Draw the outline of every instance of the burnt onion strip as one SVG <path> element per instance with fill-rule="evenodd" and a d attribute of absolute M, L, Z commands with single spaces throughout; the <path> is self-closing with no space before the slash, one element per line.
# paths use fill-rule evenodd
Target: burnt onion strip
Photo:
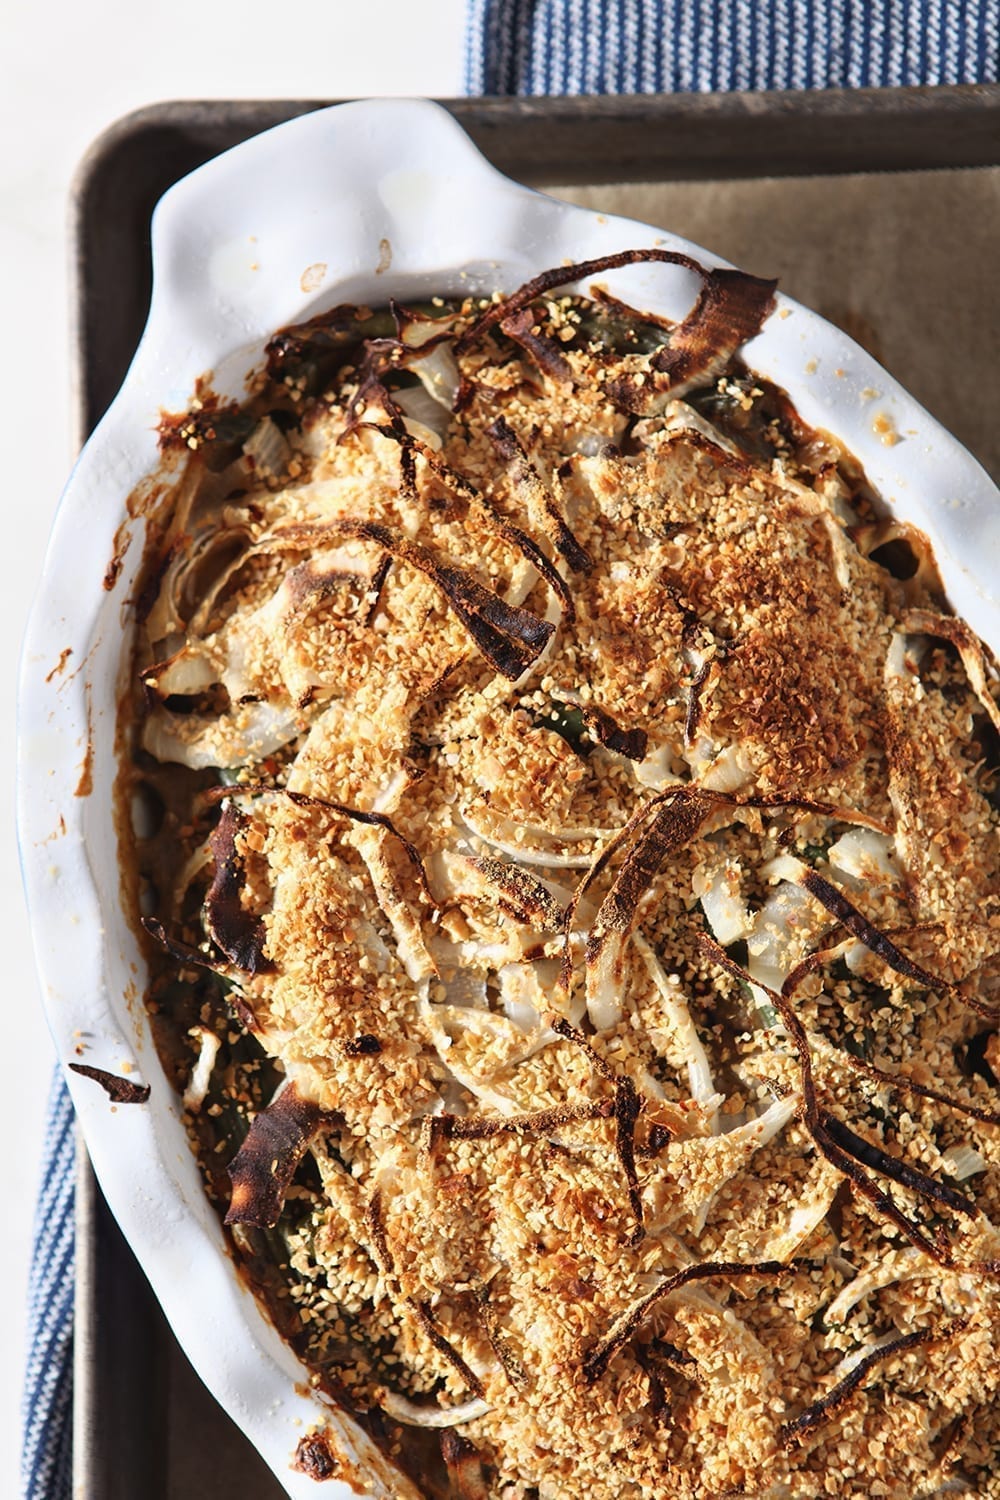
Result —
<path fill-rule="evenodd" d="M 486 660 L 504 676 L 513 682 L 534 664 L 553 634 L 554 626 L 521 607 L 510 605 L 467 570 L 439 557 L 434 551 L 376 522 L 342 519 L 323 525 L 300 524 L 281 528 L 273 533 L 274 540 L 306 546 L 331 534 L 370 541 L 423 573 L 439 588 Z"/>
<path fill-rule="evenodd" d="M 481 1381 L 461 1355 L 450 1342 L 438 1326 L 429 1302 L 412 1298 L 406 1298 L 406 1303 L 414 1312 L 421 1327 L 434 1347 L 442 1356 L 458 1373 L 474 1396 L 484 1399 L 484 1390 Z"/>
<path fill-rule="evenodd" d="M 224 978 L 230 978 L 233 965 L 228 962 L 223 962 L 213 959 L 207 954 L 169 935 L 159 920 L 144 916 L 141 921 L 144 928 L 159 945 L 182 965 L 203 968 Z M 238 1019 L 249 1032 L 259 1031 L 258 1023 L 250 1007 L 234 988 L 227 992 L 226 999 Z"/>
<path fill-rule="evenodd" d="M 223 961 L 213 958 L 208 954 L 169 935 L 160 920 L 152 917 L 142 917 L 141 922 L 143 927 L 156 942 L 168 953 L 182 964 L 202 968 L 226 977 L 233 967 L 228 961 Z"/>
<path fill-rule="evenodd" d="M 509 1383 L 517 1390 L 527 1382 L 528 1377 L 524 1365 L 511 1347 L 500 1324 L 499 1319 L 490 1299 L 491 1291 L 490 1284 L 480 1286 L 476 1293 L 477 1308 L 483 1328 L 490 1346 L 498 1359 Z"/>
<path fill-rule="evenodd" d="M 763 1261 L 754 1263 L 726 1262 L 709 1262 L 687 1267 L 668 1276 L 618 1318 L 609 1330 L 588 1352 L 583 1361 L 583 1374 L 588 1383 L 593 1383 L 603 1375 L 615 1354 L 625 1346 L 637 1330 L 649 1309 L 682 1287 L 696 1281 L 719 1278 L 730 1280 L 745 1277 L 764 1277 L 781 1276 L 788 1268 L 778 1261 Z"/>
<path fill-rule="evenodd" d="M 845 1066 L 875 1083 L 939 1103 L 959 1113 L 991 1125 L 1000 1125 L 1000 1112 L 986 1109 L 964 1102 L 949 1094 L 918 1082 L 905 1074 L 890 1072 L 837 1047 L 838 1060 Z M 839 955 L 843 945 L 838 943 L 810 954 L 796 965 L 789 973 L 782 988 L 790 999 L 805 978 Z"/>
<path fill-rule="evenodd" d="M 851 1371 L 825 1395 L 813 1403 L 795 1418 L 780 1427 L 778 1437 L 781 1445 L 788 1453 L 798 1446 L 820 1425 L 839 1410 L 863 1383 L 872 1371 L 889 1360 L 910 1351 L 937 1341 L 959 1335 L 967 1326 L 967 1320 L 959 1319 L 944 1330 L 922 1329 L 903 1335 L 883 1347 L 873 1350 L 856 1364 Z"/>
<path fill-rule="evenodd" d="M 648 746 L 648 735 L 642 728 L 623 729 L 608 711 L 593 703 L 572 704 L 578 709 L 586 726 L 590 730 L 601 746 L 630 760 L 640 763 L 645 757 Z"/>
<path fill-rule="evenodd" d="M 91 1065 L 70 1062 L 68 1066 L 70 1070 L 97 1083 L 104 1089 L 111 1101 L 117 1104 L 141 1104 L 146 1102 L 150 1095 L 150 1086 L 137 1084 L 126 1078 Z"/>
<path fill-rule="evenodd" d="M 456 342 L 455 353 L 460 356 L 473 348 L 490 328 L 514 316 L 536 299 L 552 291 L 600 273 L 639 263 L 662 263 L 678 265 L 699 275 L 705 275 L 704 268 L 693 258 L 682 253 L 653 248 L 626 250 L 578 263 L 553 268 L 531 279 L 509 296 L 489 305 L 480 316 Z"/>
<path fill-rule="evenodd" d="M 286 1193 L 296 1169 L 309 1144 L 321 1128 L 324 1116 L 318 1105 L 300 1095 L 294 1084 L 290 1084 L 253 1120 L 247 1135 L 228 1168 L 232 1189 L 230 1205 L 225 1217 L 226 1225 L 246 1224 L 259 1228 L 273 1228 L 280 1218 Z"/>
<path fill-rule="evenodd" d="M 632 1245 L 640 1244 L 644 1233 L 644 1214 L 635 1156 L 635 1129 L 642 1107 L 642 1101 L 631 1078 L 625 1075 L 616 1074 L 612 1067 L 594 1048 L 586 1037 L 562 1017 L 554 1016 L 550 1018 L 550 1026 L 557 1034 L 581 1047 L 585 1052 L 599 1075 L 614 1088 L 613 1109 L 616 1126 L 615 1148 L 625 1177 L 630 1209 L 635 1220 L 635 1227 L 629 1240 Z"/>
<path fill-rule="evenodd" d="M 489 1492 L 483 1469 L 483 1459 L 476 1447 L 467 1438 L 451 1429 L 446 1429 L 440 1436 L 441 1455 L 448 1474 L 450 1483 L 459 1500 L 488 1500 Z"/>
<path fill-rule="evenodd" d="M 381 1190 L 376 1187 L 371 1194 L 365 1213 L 365 1224 L 371 1238 L 374 1260 L 386 1276 L 394 1276 L 394 1260 L 385 1233 L 382 1217 L 382 1199 Z"/>
<path fill-rule="evenodd" d="M 504 516 L 469 479 L 442 459 L 434 449 L 404 430 L 402 434 L 391 433 L 405 447 L 422 456 L 431 471 L 444 486 L 471 506 L 482 512 L 493 530 L 532 565 L 560 600 L 566 619 L 572 622 L 575 618 L 575 605 L 566 581 L 531 536 Z"/>
<path fill-rule="evenodd" d="M 647 826 L 637 833 L 625 855 L 612 887 L 602 902 L 587 939 L 586 954 L 588 997 L 607 983 L 620 985 L 624 943 L 638 920 L 639 904 L 667 858 L 686 846 L 697 834 L 717 804 L 715 796 L 685 786 L 647 804 Z"/>
<path fill-rule="evenodd" d="M 817 900 L 855 937 L 896 972 L 936 991 L 954 989 L 953 985 L 928 971 L 902 953 L 888 937 L 877 929 L 839 889 L 813 870 L 806 870 L 799 883 Z"/>
<path fill-rule="evenodd" d="M 468 864 L 482 875 L 485 881 L 499 891 L 507 908 L 516 916 L 545 930 L 560 931 L 564 914 L 562 906 L 541 882 L 521 866 L 506 862 L 489 855 L 466 856 Z"/>
<path fill-rule="evenodd" d="M 763 991 L 773 1005 L 795 1045 L 799 1058 L 803 1098 L 803 1115 L 806 1126 L 819 1151 L 840 1171 L 865 1198 L 914 1245 L 940 1265 L 951 1265 L 951 1257 L 922 1227 L 900 1210 L 890 1195 L 878 1186 L 852 1155 L 833 1140 L 826 1127 L 827 1117 L 819 1106 L 808 1037 L 791 1004 L 787 993 L 776 991 L 756 980 L 706 932 L 698 935 L 697 944 L 703 954 L 740 982 Z"/>
<path fill-rule="evenodd" d="M 591 573 L 594 565 L 590 556 L 577 540 L 559 509 L 551 493 L 540 477 L 517 436 L 503 417 L 499 417 L 485 430 L 496 452 L 505 464 L 509 481 L 516 497 L 522 500 L 529 515 L 534 515 L 558 552 L 574 572 Z"/>
<path fill-rule="evenodd" d="M 529 305 L 506 318 L 500 324 L 501 330 L 507 337 L 524 349 L 542 374 L 548 376 L 559 384 L 568 385 L 572 383 L 573 375 L 568 361 L 557 343 L 540 331 L 534 310 Z"/>
<path fill-rule="evenodd" d="M 777 281 L 755 277 L 732 268 L 716 268 L 706 272 L 704 286 L 695 306 L 681 324 L 672 331 L 669 342 L 652 356 L 652 366 L 658 373 L 669 375 L 671 386 L 690 383 L 692 379 L 708 376 L 707 357 L 717 353 L 730 357 L 741 346 L 757 334 L 773 308 Z"/>
<path fill-rule="evenodd" d="M 431 1139 L 484 1140 L 507 1134 L 522 1135 L 547 1133 L 567 1124 L 606 1119 L 615 1114 L 615 1103 L 611 1098 L 581 1105 L 565 1105 L 519 1115 L 486 1117 L 443 1115 L 431 1117 Z"/>
<path fill-rule="evenodd" d="M 947 1206 L 968 1217 L 976 1217 L 979 1211 L 970 1199 L 946 1183 L 941 1183 L 903 1161 L 890 1155 L 878 1146 L 859 1135 L 844 1122 L 824 1111 L 822 1125 L 834 1143 L 855 1159 L 874 1171 L 927 1198 Z"/>
<path fill-rule="evenodd" d="M 262 919 L 246 911 L 241 902 L 244 874 L 242 863 L 236 849 L 236 838 L 246 821 L 234 804 L 229 802 L 223 806 L 219 821 L 210 837 L 210 847 L 215 863 L 215 872 L 205 899 L 206 926 L 213 941 L 237 968 L 250 975 L 273 972 L 274 964 L 264 953 L 265 929 Z"/>

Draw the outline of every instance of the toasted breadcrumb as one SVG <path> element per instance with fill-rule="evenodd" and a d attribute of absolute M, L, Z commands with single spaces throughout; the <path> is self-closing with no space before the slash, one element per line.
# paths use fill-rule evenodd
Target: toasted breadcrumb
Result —
<path fill-rule="evenodd" d="M 213 1197 L 228 1206 L 224 1165 L 279 1083 L 290 1081 L 323 1115 L 275 1224 L 234 1230 L 261 1293 L 317 1380 L 359 1414 L 384 1409 L 372 1429 L 429 1492 L 523 1500 L 859 1496 L 999 1495 L 1000 1149 L 995 1039 L 1000 970 L 995 680 L 974 642 L 975 682 L 950 640 L 914 633 L 914 621 L 941 618 L 929 558 L 916 579 L 897 580 L 871 556 L 873 498 L 834 442 L 804 428 L 785 397 L 732 361 L 674 397 L 654 361 L 670 333 L 615 303 L 549 291 L 506 329 L 499 313 L 477 338 L 477 304 L 355 316 L 283 334 L 240 439 L 224 449 L 217 415 L 191 412 L 172 429 L 192 452 L 182 501 L 153 558 L 136 665 L 144 686 L 132 779 L 157 789 L 162 826 L 136 847 L 165 931 L 195 956 L 160 962 L 151 995 L 161 1046 L 184 1090 L 206 1026 L 223 1040 L 189 1123 Z M 240 807 L 230 886 L 265 936 L 252 972 L 208 943 L 225 914 L 199 912 L 212 871 L 206 841 L 223 795 Z M 861 915 L 844 924 L 809 889 L 813 870 Z"/>

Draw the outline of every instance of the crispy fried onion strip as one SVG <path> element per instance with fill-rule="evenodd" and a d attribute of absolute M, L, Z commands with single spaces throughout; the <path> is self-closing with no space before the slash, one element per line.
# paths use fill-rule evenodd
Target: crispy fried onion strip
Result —
<path fill-rule="evenodd" d="M 264 953 L 265 927 L 262 919 L 246 910 L 240 901 L 245 879 L 242 861 L 236 849 L 236 837 L 249 821 L 230 800 L 223 805 L 219 821 L 210 838 L 210 845 L 215 865 L 215 872 L 206 896 L 204 909 L 207 930 L 214 943 L 240 971 L 253 975 L 274 971 L 274 964 Z"/>
<path fill-rule="evenodd" d="M 809 1406 L 795 1418 L 783 1424 L 779 1430 L 779 1442 L 786 1452 L 791 1452 L 808 1438 L 814 1430 L 839 1411 L 875 1369 L 889 1361 L 918 1348 L 960 1336 L 968 1326 L 968 1320 L 958 1318 L 943 1329 L 922 1329 L 897 1337 L 874 1349 L 858 1361 L 848 1373 L 828 1392 Z"/>
<path fill-rule="evenodd" d="M 657 262 L 680 266 L 702 277 L 702 288 L 696 303 L 683 321 L 671 330 L 663 346 L 650 356 L 625 356 L 621 363 L 629 373 L 607 384 L 608 395 L 622 409 L 644 415 L 656 410 L 666 399 L 679 397 L 694 386 L 710 382 L 742 345 L 758 333 L 774 306 L 775 283 L 729 268 L 708 269 L 681 252 L 652 248 L 629 250 L 550 270 L 523 284 L 516 292 L 489 305 L 473 325 L 456 341 L 455 352 L 459 357 L 474 347 L 491 327 L 511 321 L 536 299 L 552 291 L 600 273 L 630 265 Z"/>
<path fill-rule="evenodd" d="M 609 1030 L 621 1020 L 626 944 L 639 920 L 641 902 L 664 862 L 695 838 L 711 814 L 722 808 L 807 812 L 884 831 L 884 825 L 855 810 L 809 799 L 740 798 L 687 783 L 667 789 L 642 802 L 615 835 L 606 843 L 578 885 L 566 914 L 566 931 L 571 930 L 579 900 L 618 850 L 626 850 L 616 878 L 600 907 L 586 944 L 586 993 L 589 1016 L 597 1031 Z M 560 982 L 567 994 L 572 984 L 571 953 L 567 942 Z M 864 924 L 864 930 L 870 934 L 870 924 Z"/>
<path fill-rule="evenodd" d="M 439 556 L 435 551 L 377 522 L 343 518 L 324 524 L 299 524 L 282 527 L 271 533 L 271 541 L 307 548 L 334 534 L 371 542 L 425 574 L 440 590 L 488 663 L 509 680 L 516 681 L 539 657 L 552 636 L 555 626 L 519 606 L 508 604 L 469 571 Z"/>
<path fill-rule="evenodd" d="M 995 729 L 1000 733 L 1000 708 L 990 691 L 987 679 L 988 654 L 987 649 L 964 620 L 923 609 L 911 609 L 904 614 L 900 622 L 903 631 L 912 634 L 922 634 L 946 640 L 954 646 L 958 653 L 973 692 L 990 719 Z"/>
<path fill-rule="evenodd" d="M 719 1278 L 730 1280 L 747 1277 L 771 1277 L 783 1274 L 787 1268 L 779 1261 L 763 1261 L 752 1263 L 726 1262 L 707 1262 L 686 1267 L 667 1276 L 616 1319 L 610 1328 L 588 1352 L 583 1361 L 583 1375 L 590 1384 L 603 1375 L 615 1355 L 626 1345 L 638 1328 L 649 1309 L 691 1282 Z"/>
<path fill-rule="evenodd" d="M 617 1074 L 606 1060 L 595 1050 L 586 1037 L 561 1016 L 550 1016 L 549 1024 L 554 1032 L 581 1047 L 587 1055 L 599 1076 L 613 1087 L 613 1108 L 616 1125 L 615 1148 L 625 1176 L 630 1208 L 635 1220 L 635 1227 L 629 1241 L 633 1245 L 638 1244 L 644 1235 L 644 1213 L 635 1160 L 635 1127 L 642 1108 L 642 1100 L 630 1076 Z"/>
<path fill-rule="evenodd" d="M 564 908 L 545 884 L 519 865 L 487 855 L 465 856 L 465 863 L 482 877 L 484 882 L 495 889 L 499 895 L 501 907 L 519 922 L 543 931 L 561 931 L 564 914 Z"/>
<path fill-rule="evenodd" d="M 398 424 L 375 427 L 380 434 L 399 443 L 404 457 L 415 475 L 414 458 L 419 454 L 433 473 L 444 486 L 485 517 L 492 530 L 532 565 L 557 597 L 567 620 L 575 619 L 575 604 L 565 580 L 532 536 L 506 518 L 470 480 L 449 464 L 430 446 Z M 395 408 L 391 394 L 384 391 L 386 403 Z"/>
<path fill-rule="evenodd" d="M 813 870 L 805 869 L 799 883 L 835 917 L 855 937 L 894 971 L 935 991 L 952 990 L 954 986 L 940 977 L 932 974 L 907 956 L 858 909 L 839 889 Z"/>
<path fill-rule="evenodd" d="M 543 375 L 547 375 L 559 385 L 572 385 L 573 373 L 570 364 L 556 341 L 544 334 L 538 326 L 534 309 L 526 307 L 501 321 L 501 330 L 506 336 L 523 348 Z"/>
<path fill-rule="evenodd" d="M 477 1400 L 482 1402 L 484 1397 L 483 1383 L 439 1328 L 429 1302 L 409 1296 L 403 1296 L 401 1300 L 415 1318 L 434 1348 L 457 1373 Z M 382 1215 L 382 1191 L 377 1186 L 371 1193 L 365 1215 L 365 1223 L 370 1235 L 373 1258 L 387 1280 L 396 1292 L 400 1291 L 394 1260 L 385 1231 Z M 451 1414 L 453 1420 L 448 1422 L 425 1422 L 420 1425 L 456 1425 L 460 1421 L 473 1420 L 468 1416 L 456 1417 L 457 1407 Z"/>
<path fill-rule="evenodd" d="M 505 465 L 508 478 L 515 497 L 522 502 L 532 525 L 546 534 L 559 554 L 574 572 L 590 573 L 593 568 L 593 560 L 575 537 L 549 489 L 543 482 L 514 431 L 503 417 L 498 417 L 486 430 L 494 449 Z"/>
<path fill-rule="evenodd" d="M 706 933 L 699 935 L 698 946 L 705 956 L 738 980 L 762 990 L 776 1010 L 798 1053 L 803 1095 L 803 1120 L 818 1149 L 888 1221 L 938 1265 L 950 1266 L 951 1255 L 918 1223 L 899 1208 L 889 1193 L 880 1187 L 864 1168 L 868 1166 L 922 1196 L 941 1202 L 940 1184 L 906 1162 L 889 1156 L 834 1119 L 819 1103 L 808 1037 L 792 1006 L 788 981 L 780 992 L 751 979 L 749 973 Z M 971 1217 L 979 1213 L 974 1203 L 958 1194 L 962 1201 L 960 1211 Z"/>
<path fill-rule="evenodd" d="M 224 1221 L 227 1225 L 246 1224 L 260 1228 L 273 1227 L 279 1221 L 287 1191 L 295 1171 L 309 1144 L 322 1127 L 324 1116 L 318 1105 L 300 1095 L 294 1083 L 285 1086 L 255 1118 L 246 1137 L 228 1168 L 232 1187 L 231 1202 Z"/>
<path fill-rule="evenodd" d="M 520 1135 L 547 1134 L 568 1124 L 607 1119 L 616 1114 L 614 1099 L 604 1099 L 579 1105 L 558 1106 L 517 1115 L 497 1116 L 459 1116 L 444 1114 L 428 1117 L 428 1128 L 431 1144 L 438 1139 L 473 1140 L 488 1140 L 498 1135 L 511 1134 Z"/>
<path fill-rule="evenodd" d="M 491 1409 L 490 1405 L 484 1398 L 476 1397 L 466 1402 L 445 1408 L 415 1402 L 383 1386 L 376 1392 L 381 1409 L 393 1420 L 405 1425 L 435 1429 L 447 1429 L 470 1423 L 487 1414 Z"/>
<path fill-rule="evenodd" d="M 594 861 L 590 852 L 571 852 L 569 846 L 578 842 L 592 842 L 612 835 L 613 830 L 594 827 L 563 827 L 557 831 L 510 817 L 497 811 L 483 798 L 478 803 L 459 809 L 459 817 L 469 832 L 491 847 L 516 859 L 519 863 L 547 869 L 587 869 Z M 529 835 L 540 842 L 532 846 L 522 841 Z"/>
<path fill-rule="evenodd" d="M 625 945 L 639 919 L 639 903 L 666 858 L 694 837 L 713 809 L 717 799 L 692 786 L 675 787 L 640 804 L 620 830 L 608 841 L 577 886 L 565 917 L 566 933 L 570 932 L 580 900 L 617 850 L 625 846 L 627 852 L 612 888 L 602 903 L 588 935 L 586 947 L 586 987 L 589 1016 L 597 1031 L 610 1030 L 621 1018 Z M 572 984 L 571 951 L 567 940 L 560 983 L 568 994 Z"/>

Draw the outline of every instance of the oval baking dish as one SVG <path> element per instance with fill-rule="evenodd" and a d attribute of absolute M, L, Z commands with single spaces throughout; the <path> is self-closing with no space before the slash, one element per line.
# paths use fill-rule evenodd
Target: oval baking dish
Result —
<path fill-rule="evenodd" d="M 304 1372 L 236 1276 L 217 1217 L 207 1203 L 180 1119 L 181 1106 L 157 1060 L 144 1007 L 145 960 L 123 911 L 121 853 L 115 795 L 121 748 L 117 715 L 130 655 L 132 600 L 149 518 L 176 484 L 178 469 L 164 469 L 157 439 L 162 411 L 186 411 L 204 381 L 224 400 L 243 400 L 271 335 L 334 307 L 508 292 L 546 268 L 645 247 L 673 251 L 713 268 L 719 260 L 667 232 L 565 205 L 513 184 L 490 168 L 443 109 L 415 100 L 340 105 L 284 124 L 213 161 L 171 190 L 157 209 L 153 230 L 154 290 L 149 322 L 122 391 L 83 452 L 60 506 L 25 646 L 19 694 L 19 829 L 33 935 L 49 1020 L 60 1058 L 125 1079 L 115 1100 L 79 1071 L 67 1076 L 98 1178 L 184 1349 L 211 1390 L 261 1451 L 292 1497 L 316 1493 L 303 1435 L 327 1430 L 340 1476 L 323 1493 L 348 1495 L 357 1475 L 378 1495 L 408 1493 L 369 1436 L 304 1386 Z M 844 333 L 780 295 L 777 308 L 744 351 L 748 366 L 788 392 L 803 422 L 837 435 L 891 513 L 929 536 L 950 602 L 988 643 L 1000 645 L 1000 609 L 990 562 L 1000 547 L 998 493 L 978 464 Z M 604 279 L 613 295 L 676 322 L 683 320 L 699 292 L 699 277 L 681 264 L 645 263 L 610 271 Z M 866 393 L 877 383 L 887 427 L 906 440 L 887 445 L 873 427 Z"/>

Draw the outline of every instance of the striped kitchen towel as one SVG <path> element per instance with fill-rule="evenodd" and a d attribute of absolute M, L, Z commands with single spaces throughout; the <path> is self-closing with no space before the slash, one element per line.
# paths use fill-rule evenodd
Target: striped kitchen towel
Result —
<path fill-rule="evenodd" d="M 71 1489 L 73 1380 L 72 1373 L 75 1251 L 74 1219 L 75 1199 L 75 1135 L 73 1105 L 60 1071 L 54 1077 L 49 1101 L 42 1169 L 42 1183 L 36 1208 L 32 1270 L 28 1306 L 28 1352 L 22 1402 L 24 1436 L 21 1467 L 22 1493 L 26 1500 L 69 1500 Z"/>
<path fill-rule="evenodd" d="M 466 87 L 470 94 L 501 95 L 596 94 L 827 88 L 996 82 L 1000 76 L 1000 0 L 756 0 L 469 0 L 466 40 Z"/>

